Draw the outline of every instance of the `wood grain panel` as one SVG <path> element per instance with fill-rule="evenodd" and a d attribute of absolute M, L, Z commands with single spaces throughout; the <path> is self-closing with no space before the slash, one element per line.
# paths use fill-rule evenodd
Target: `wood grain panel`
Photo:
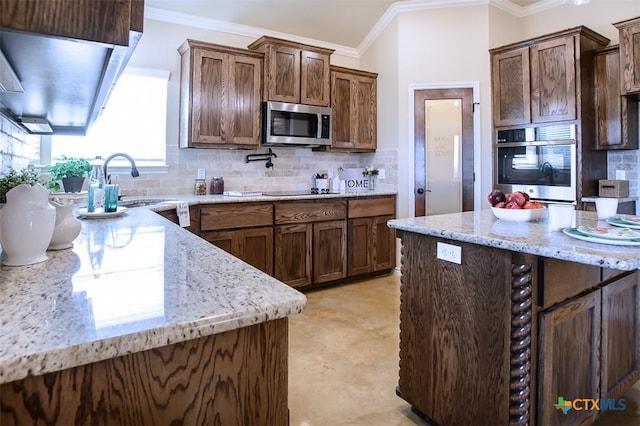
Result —
<path fill-rule="evenodd" d="M 544 275 L 541 291 L 540 301 L 542 309 L 545 309 L 579 294 L 595 286 L 600 282 L 601 272 L 599 267 L 591 265 L 587 265 L 554 259 L 546 258 L 542 259 Z"/>
<path fill-rule="evenodd" d="M 593 421 L 598 411 L 584 411 L 570 410 L 566 415 L 554 406 L 558 401 L 558 397 L 562 397 L 567 401 L 581 398 L 594 399 L 600 398 L 600 384 L 601 304 L 601 291 L 594 291 L 540 314 L 538 380 L 538 419 L 541 425 L 560 425 L 575 424 Z"/>
<path fill-rule="evenodd" d="M 353 146 L 354 132 L 354 124 L 351 119 L 355 115 L 355 111 L 352 111 L 352 98 L 356 95 L 352 95 L 355 88 L 352 83 L 351 79 L 339 73 L 332 73 L 331 93 L 333 118 L 332 129 L 333 133 L 332 138 L 332 146 L 348 148 Z"/>
<path fill-rule="evenodd" d="M 328 107 L 330 102 L 330 85 L 329 66 L 330 60 L 329 55 L 311 51 L 301 50 L 301 75 L 300 82 L 301 86 L 300 97 L 300 102 L 304 104 L 323 106 Z"/>
<path fill-rule="evenodd" d="M 504 126 L 529 123 L 531 119 L 529 56 L 529 47 L 524 47 L 506 52 L 497 53 L 492 55 L 492 84 L 494 119 L 494 126 Z"/>
<path fill-rule="evenodd" d="M 348 200 L 348 217 L 351 218 L 368 217 L 388 215 L 395 215 L 395 197 L 379 197 L 381 198 L 355 199 Z"/>
<path fill-rule="evenodd" d="M 639 281 L 640 273 L 633 272 L 617 280 L 603 288 L 602 303 L 602 388 L 603 398 L 617 398 L 640 378 L 640 285 Z"/>
<path fill-rule="evenodd" d="M 614 24 L 619 31 L 620 55 L 620 59 L 621 79 L 620 84 L 621 94 L 628 95 L 636 95 L 640 94 L 640 65 L 638 65 L 640 58 L 640 17 L 635 18 Z"/>
<path fill-rule="evenodd" d="M 510 299 L 511 254 L 506 251 L 416 234 L 399 232 L 402 238 L 402 273 L 400 327 L 400 373 L 398 394 L 432 422 L 438 424 L 509 424 L 510 324 Z M 436 244 L 439 240 L 462 247 L 462 265 L 436 260 Z"/>
<path fill-rule="evenodd" d="M 273 214 L 274 208 L 272 203 L 235 203 L 233 204 L 212 204 L 200 207 L 200 232 L 205 231 L 251 227 L 265 226 L 269 226 L 273 225 Z"/>
<path fill-rule="evenodd" d="M 383 216 L 374 218 L 373 223 L 373 227 L 375 231 L 374 238 L 374 246 L 375 250 L 374 263 L 374 271 L 380 271 L 389 269 L 393 269 L 396 265 L 395 249 L 396 245 L 395 230 L 388 226 L 388 221 L 394 219 L 395 215 L 391 216 Z"/>
<path fill-rule="evenodd" d="M 269 77 L 264 79 L 268 84 L 268 92 L 267 99 L 285 102 L 289 102 L 300 103 L 300 49 L 278 46 L 270 46 L 267 51 L 271 58 L 269 64 Z"/>
<path fill-rule="evenodd" d="M 64 0 L 2 0 L 0 4 L 0 27 L 20 31 L 85 40 L 94 41 L 125 46 L 129 45 L 129 33 L 132 23 L 140 27 L 140 16 L 132 16 L 132 0 L 112 0 L 90 1 Z M 135 4 L 133 12 L 140 14 L 139 5 Z"/>
<path fill-rule="evenodd" d="M 196 68 L 194 77 L 200 90 L 194 92 L 192 110 L 194 122 L 193 128 L 197 133 L 192 136 L 195 142 L 213 142 L 222 143 L 225 136 L 224 132 L 227 116 L 225 112 L 227 108 L 226 96 L 228 95 L 228 89 L 227 66 L 228 56 L 224 53 L 202 50 L 198 50 L 195 55 Z"/>
<path fill-rule="evenodd" d="M 288 425 L 287 336 L 287 319 L 284 318 L 186 342 L 167 346 L 57 372 L 0 385 L 1 404 L 0 425 L 24 424 L 194 424 L 227 424 Z"/>
<path fill-rule="evenodd" d="M 244 229 L 237 232 L 241 232 L 241 244 L 239 250 L 239 258 L 253 266 L 270 275 L 273 275 L 273 252 L 274 248 L 273 227 L 263 227 L 261 228 L 254 228 Z"/>
<path fill-rule="evenodd" d="M 274 259 L 275 267 L 275 278 L 276 278 L 293 287 L 303 287 L 312 284 L 312 239 L 313 235 L 312 224 L 293 224 L 291 225 L 281 225 L 275 227 Z"/>
<path fill-rule="evenodd" d="M 532 115 L 532 122 L 544 122 L 576 119 L 577 115 L 576 104 L 576 88 L 575 41 L 572 35 L 538 43 L 531 47 L 531 81 L 532 97 L 531 101 Z"/>
<path fill-rule="evenodd" d="M 230 99 L 229 106 L 230 110 L 229 115 L 232 121 L 230 127 L 233 131 L 228 134 L 227 141 L 234 144 L 240 144 L 255 145 L 260 143 L 261 137 L 261 107 L 260 103 L 262 87 L 261 83 L 262 70 L 261 59 L 252 57 L 230 56 L 230 66 L 229 92 Z"/>
<path fill-rule="evenodd" d="M 347 228 L 345 220 L 316 223 L 313 226 L 313 283 L 321 283 L 333 281 L 347 277 L 347 259 L 346 255 L 347 237 Z"/>
<path fill-rule="evenodd" d="M 354 276 L 369 273 L 374 270 L 374 248 L 371 243 L 372 235 L 374 234 L 373 223 L 369 218 L 357 218 L 348 220 L 348 276 Z"/>
<path fill-rule="evenodd" d="M 287 202 L 279 202 L 275 203 L 275 224 L 300 223 L 309 223 L 340 219 L 346 219 L 347 204 L 346 200 L 309 200 L 311 201 Z"/>

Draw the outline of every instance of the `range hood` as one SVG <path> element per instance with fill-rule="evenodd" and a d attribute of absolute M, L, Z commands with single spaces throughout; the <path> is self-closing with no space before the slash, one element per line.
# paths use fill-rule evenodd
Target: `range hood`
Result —
<path fill-rule="evenodd" d="M 0 50 L 4 57 L 4 65 L 0 64 L 0 84 L 15 87 L 15 82 L 7 81 L 7 76 L 15 75 L 23 90 L 0 91 L 0 114 L 17 123 L 29 133 L 46 133 L 76 135 L 84 135 L 100 114 L 111 92 L 113 86 L 124 69 L 141 36 L 142 13 L 139 13 L 140 20 L 133 21 L 133 3 L 113 2 L 114 6 L 101 2 L 91 7 L 110 7 L 109 12 L 114 20 L 106 24 L 119 29 L 120 39 L 111 43 L 96 37 L 90 39 L 78 38 L 59 32 L 51 31 L 47 34 L 26 31 L 22 28 L 16 29 L 10 26 L 19 19 L 8 19 L 0 23 Z M 67 2 L 68 13 L 59 15 L 73 20 L 73 13 L 84 18 L 88 22 L 100 15 L 101 11 L 76 10 L 92 5 L 82 2 Z M 33 21 L 42 26 L 40 22 L 29 13 L 24 13 L 19 9 L 30 3 L 17 1 L 13 11 L 18 17 L 27 16 L 23 21 L 29 24 Z M 27 128 L 27 122 L 46 123 L 50 128 L 45 125 Z M 44 20 L 54 25 L 63 26 L 55 21 Z M 126 15 L 118 14 L 121 8 Z M 3 0 L 3 7 L 10 2 Z"/>

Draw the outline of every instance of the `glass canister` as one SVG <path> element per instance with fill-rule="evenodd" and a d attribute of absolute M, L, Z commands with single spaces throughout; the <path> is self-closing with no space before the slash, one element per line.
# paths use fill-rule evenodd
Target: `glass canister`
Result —
<path fill-rule="evenodd" d="M 212 177 L 210 187 L 210 194 L 223 194 L 224 192 L 224 181 L 223 177 L 215 176 L 217 177 Z"/>
<path fill-rule="evenodd" d="M 206 195 L 206 183 L 204 179 L 196 179 L 195 183 L 194 194 L 197 195 Z"/>

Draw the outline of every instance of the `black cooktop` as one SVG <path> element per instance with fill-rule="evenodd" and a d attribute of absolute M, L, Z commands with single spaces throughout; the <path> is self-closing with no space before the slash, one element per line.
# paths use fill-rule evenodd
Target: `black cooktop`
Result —
<path fill-rule="evenodd" d="M 263 196 L 272 196 L 276 197 L 285 196 L 292 196 L 315 195 L 327 195 L 335 193 L 321 192 L 310 190 L 300 190 L 296 191 L 281 191 L 263 192 Z"/>

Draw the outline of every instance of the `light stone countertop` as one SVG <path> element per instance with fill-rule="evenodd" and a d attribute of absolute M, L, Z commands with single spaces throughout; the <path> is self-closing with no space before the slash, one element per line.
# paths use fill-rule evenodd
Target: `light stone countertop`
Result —
<path fill-rule="evenodd" d="M 548 221 L 548 212 L 538 221 L 521 223 L 498 220 L 489 209 L 475 211 L 405 219 L 396 219 L 388 222 L 390 227 L 401 230 L 508 250 L 581 263 L 622 270 L 634 270 L 640 268 L 640 246 L 626 246 L 578 240 L 567 235 L 560 231 L 550 231 Z M 575 226 L 598 224 L 596 212 L 576 211 Z"/>
<path fill-rule="evenodd" d="M 146 207 L 128 208 L 123 216 L 104 219 L 82 219 L 82 232 L 75 241 L 72 249 L 48 252 L 49 260 L 33 265 L 16 267 L 0 266 L 0 383 L 6 383 L 33 375 L 39 375 L 136 352 L 218 333 L 296 314 L 302 311 L 307 300 L 303 294 L 254 268 L 157 214 Z M 161 197 L 195 203 L 232 201 L 236 197 L 207 196 L 203 197 Z M 158 210 L 176 207 L 170 204 L 152 206 Z"/>

